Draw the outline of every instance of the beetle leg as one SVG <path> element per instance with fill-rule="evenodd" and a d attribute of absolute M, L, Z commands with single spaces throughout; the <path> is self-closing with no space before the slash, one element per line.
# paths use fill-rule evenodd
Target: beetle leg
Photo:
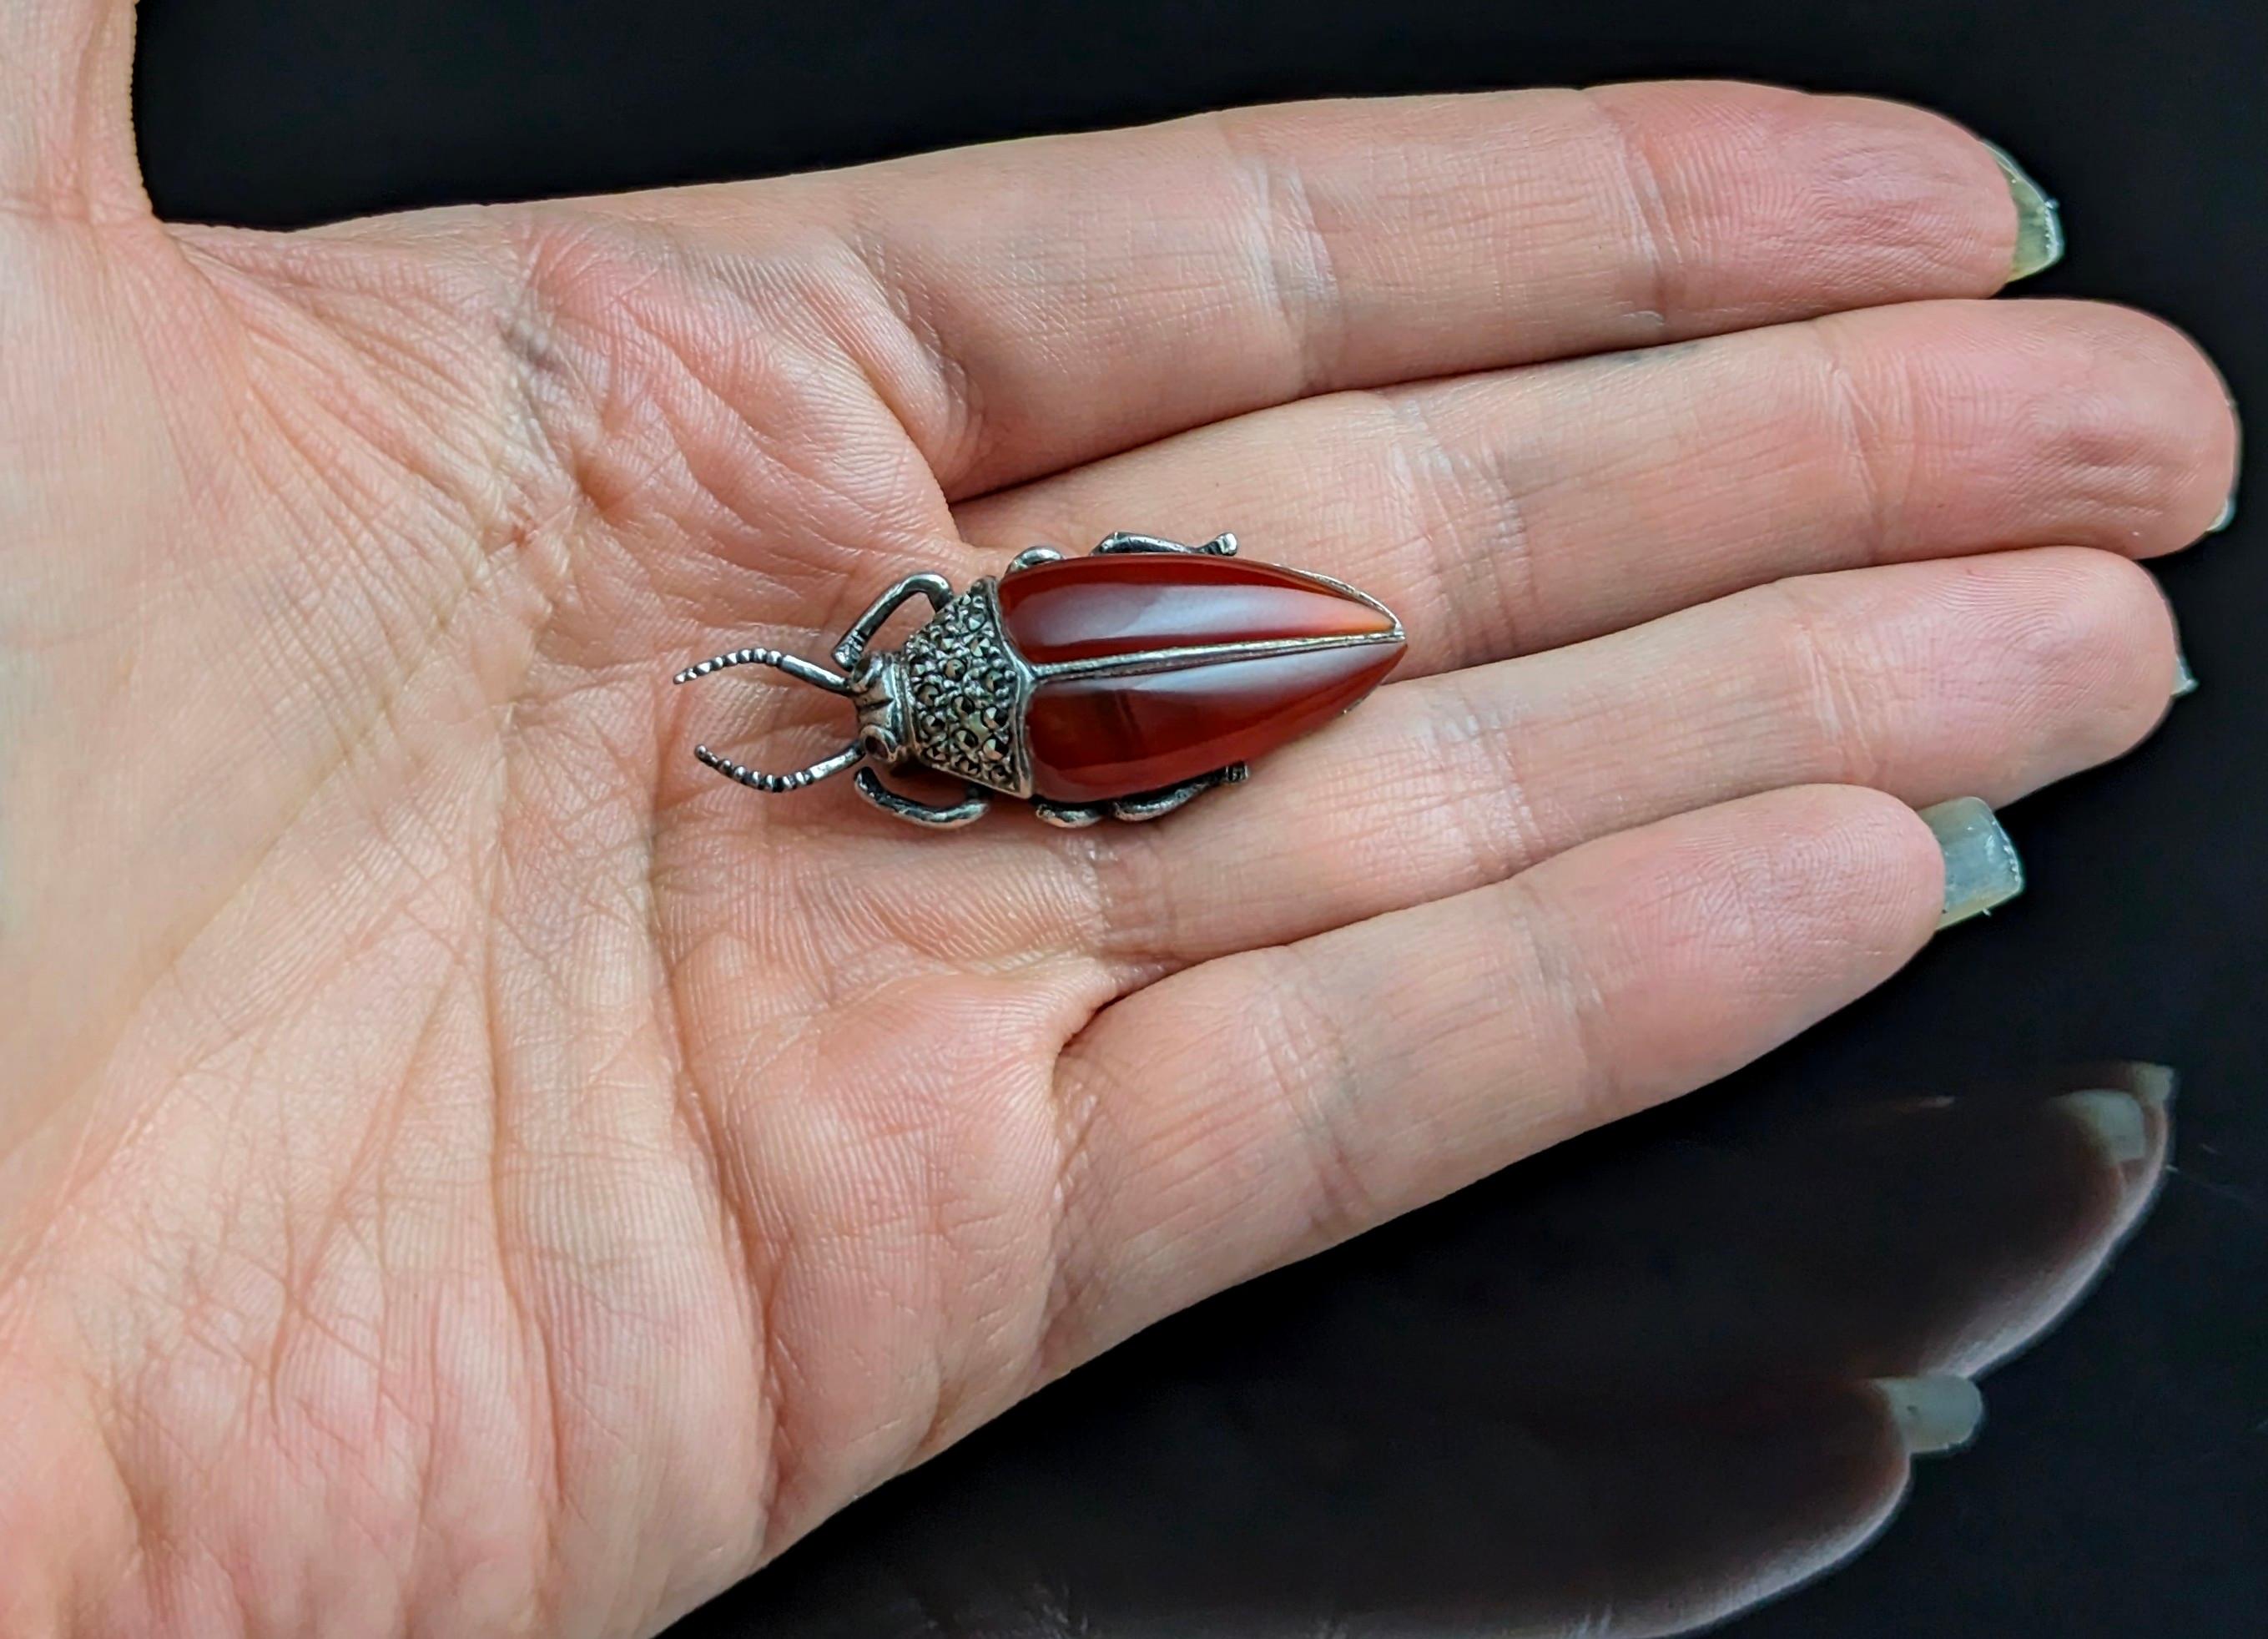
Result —
<path fill-rule="evenodd" d="M 950 805 L 933 805 L 917 801 L 887 789 L 871 769 L 861 769 L 853 781 L 856 788 L 870 803 L 900 818 L 933 829 L 953 829 L 966 825 L 982 817 L 989 809 L 990 796 L 983 788 L 968 784 L 963 801 Z"/>
<path fill-rule="evenodd" d="M 1171 788 L 1115 801 L 1106 805 L 1110 816 L 1127 823 L 1152 820 L 1176 810 L 1206 791 L 1219 786 L 1241 782 L 1248 777 L 1248 765 L 1239 762 Z"/>
<path fill-rule="evenodd" d="M 902 603 L 917 595 L 926 597 L 934 609 L 941 609 L 953 596 L 951 585 L 940 573 L 926 572 L 908 577 L 888 589 L 849 628 L 832 653 L 836 662 L 847 670 L 855 668 L 868 643 Z"/>
<path fill-rule="evenodd" d="M 1233 533 L 1225 532 L 1201 546 L 1191 546 L 1146 535 L 1120 531 L 1105 537 L 1089 555 L 1116 555 L 1131 553 L 1166 553 L 1223 557 L 1233 557 L 1239 546 Z"/>
<path fill-rule="evenodd" d="M 1007 565 L 1003 574 L 1013 574 L 1022 570 L 1060 560 L 1064 555 L 1058 548 L 1044 545 L 1035 545 L 1019 552 Z"/>
<path fill-rule="evenodd" d="M 1032 810 L 1042 823 L 1061 829 L 1079 829 L 1094 825 L 1107 816 L 1107 808 L 1101 805 L 1063 804 L 1035 797 L 1031 802 Z"/>

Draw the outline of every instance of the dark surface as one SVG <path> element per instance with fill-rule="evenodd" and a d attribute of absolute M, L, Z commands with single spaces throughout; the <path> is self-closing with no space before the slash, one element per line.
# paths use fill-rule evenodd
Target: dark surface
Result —
<path fill-rule="evenodd" d="M 1742 1635 L 2241 1635 L 2268 1624 L 2268 1111 L 2258 1084 L 2268 1052 L 2267 541 L 2242 517 L 2230 533 L 2161 568 L 2203 687 L 2134 757 L 2024 803 L 2009 816 L 2034 888 L 1988 927 L 1948 938 L 1889 988 L 1749 1074 L 1667 1112 L 1549 1157 L 1333 1258 L 1240 1291 L 1160 1330 L 840 1521 L 688 1633 L 1046 1633 L 1049 1623 L 983 1618 L 986 1576 L 1056 1578 L 1118 1619 L 1098 1632 L 1318 1632 L 1317 1609 L 1380 1612 L 1380 1632 L 1477 1633 L 1516 1606 L 1515 1561 L 1489 1547 L 1538 1527 L 1519 1517 L 1518 1470 L 1489 1443 L 1490 1386 L 1514 1370 L 1557 1294 L 1534 1278 L 1523 1300 L 1490 1288 L 1491 1272 L 1546 1244 L 1553 1205 L 1678 1155 L 1733 1150 L 1867 1092 L 2026 1083 L 2080 1059 L 2154 1058 L 2183 1071 L 2175 1162 L 2157 1207 L 2091 1299 L 2048 1341 L 1985 1382 L 1992 1421 L 1975 1450 L 1926 1467 L 1896 1526 L 1844 1571 L 1735 1624 Z M 144 161 L 159 209 L 176 217 L 281 225 L 396 206 L 762 173 L 1012 134 L 1117 123 L 1246 100 L 1712 72 L 1883 93 L 1934 104 L 2013 149 L 2065 203 L 2071 255 L 2031 290 L 2114 297 L 2173 317 L 2215 351 L 2240 402 L 2268 402 L 2267 7 L 2255 1 L 1999 4 L 1932 14 L 1910 4 L 767 4 L 721 0 L 145 0 L 139 88 Z M 1935 1180 L 1970 1178 L 1957 1210 L 1885 1164 L 1822 1195 L 1815 1167 L 1762 1168 L 1726 1210 L 1683 1226 L 1695 1266 L 1663 1277 L 1706 1292 L 1712 1255 L 1842 1235 L 1890 1267 L 1947 1270 L 2011 1247 L 2067 1251 L 2083 1202 L 2034 1244 L 1982 1208 L 2014 1197 L 1991 1144 L 1962 1138 Z M 943 1613 L 936 1629 L 814 1616 L 832 1579 L 874 1588 L 902 1576 Z M 1665 1321 L 1662 1370 L 1674 1377 L 1696 1333 Z M 1933 1222 L 1970 1225 L 1953 1244 L 1896 1240 Z M 1970 1099 L 2017 1122 L 2026 1093 Z M 1253 1472 L 1261 1448 L 1291 1451 L 1291 1472 Z"/>

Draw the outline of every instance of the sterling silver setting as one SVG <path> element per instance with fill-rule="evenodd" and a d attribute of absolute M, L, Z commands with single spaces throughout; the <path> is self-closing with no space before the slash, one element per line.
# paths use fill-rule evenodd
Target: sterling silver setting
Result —
<path fill-rule="evenodd" d="M 1172 812 L 1209 788 L 1245 780 L 1249 771 L 1241 762 L 1173 787 L 1097 804 L 1060 804 L 1035 795 L 1025 715 L 1034 690 L 1056 677 L 1133 676 L 1213 659 L 1259 658 L 1296 651 L 1402 641 L 1403 626 L 1378 600 L 1329 576 L 1298 572 L 1388 616 L 1390 631 L 1196 646 L 1039 665 L 1024 658 L 1005 631 L 997 594 L 999 578 L 983 577 L 957 596 L 945 577 L 931 572 L 907 577 L 887 589 L 851 624 L 831 653 L 837 671 L 778 650 L 747 646 L 684 668 L 673 679 L 679 685 L 745 664 L 769 667 L 852 703 L 858 724 L 855 738 L 830 755 L 789 774 L 757 772 L 699 744 L 694 755 L 703 765 L 750 789 L 772 794 L 797 791 L 870 760 L 887 767 L 915 766 L 963 781 L 963 799 L 949 805 L 921 802 L 888 788 L 872 767 L 858 767 L 853 786 L 867 801 L 897 817 L 933 829 L 954 829 L 982 818 L 996 796 L 1025 801 L 1046 823 L 1077 829 L 1105 820 L 1145 821 Z M 1233 557 L 1238 542 L 1227 532 L 1196 547 L 1139 533 L 1118 532 L 1102 539 L 1091 554 L 1173 553 Z M 902 605 L 925 598 L 934 614 L 895 651 L 869 652 L 873 639 Z M 1016 555 L 1003 572 L 1007 577 L 1065 556 L 1057 548 L 1037 545 Z"/>

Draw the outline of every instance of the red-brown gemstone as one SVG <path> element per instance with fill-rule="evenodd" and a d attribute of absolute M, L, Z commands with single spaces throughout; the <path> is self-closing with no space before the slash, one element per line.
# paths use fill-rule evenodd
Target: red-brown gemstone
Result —
<path fill-rule="evenodd" d="M 1385 632 L 1393 629 L 1390 616 L 1314 579 L 1270 565 L 1206 556 L 1145 553 L 1083 557 L 1038 565 L 1003 578 L 998 594 L 1005 625 L 1022 654 L 1037 665 L 1211 644 Z"/>
<path fill-rule="evenodd" d="M 1007 631 L 1027 658 L 1041 666 L 1139 654 L 1160 658 L 1139 672 L 1044 677 L 1031 698 L 1027 721 L 1037 795 L 1061 802 L 1096 802 L 1167 787 L 1260 756 L 1322 724 L 1366 697 L 1399 661 L 1404 646 L 1400 639 L 1295 649 L 1263 656 L 1167 658 L 1171 651 L 1211 645 L 1383 635 L 1395 630 L 1391 617 L 1343 592 L 1292 571 L 1237 560 L 1160 554 L 1073 559 L 1021 571 L 1000 582 L 999 597 Z"/>

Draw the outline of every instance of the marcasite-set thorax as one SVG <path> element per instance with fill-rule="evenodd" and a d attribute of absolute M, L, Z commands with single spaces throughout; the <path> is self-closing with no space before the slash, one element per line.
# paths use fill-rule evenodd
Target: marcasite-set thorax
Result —
<path fill-rule="evenodd" d="M 899 691 L 904 726 L 906 759 L 1020 799 L 1032 795 L 1032 774 L 1023 722 L 1034 678 L 1002 631 L 995 581 L 988 577 L 952 600 L 904 644 L 890 670 L 890 683 Z"/>

